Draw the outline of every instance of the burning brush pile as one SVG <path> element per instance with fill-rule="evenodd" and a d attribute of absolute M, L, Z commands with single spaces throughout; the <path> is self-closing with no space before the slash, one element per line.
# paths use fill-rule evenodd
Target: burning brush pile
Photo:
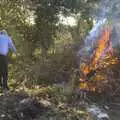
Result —
<path fill-rule="evenodd" d="M 92 55 L 88 58 L 86 58 L 90 56 L 84 56 L 84 63 L 83 60 L 80 64 L 80 73 L 81 71 L 80 78 L 80 86 L 83 90 L 84 89 L 92 91 L 97 91 L 101 92 L 101 90 L 104 90 L 105 85 L 109 85 L 107 84 L 111 81 L 115 82 L 115 77 L 117 77 L 115 74 L 117 69 L 118 73 L 119 76 L 120 72 L 119 73 L 120 66 L 119 68 L 120 64 L 119 56 L 114 50 L 112 46 L 112 42 L 111 38 L 112 32 L 111 28 L 107 27 L 105 27 L 100 37 L 97 42 L 99 43 L 94 43 L 98 46 L 95 46 L 94 50 L 92 51 Z M 120 75 L 119 77 L 116 79 L 119 79 Z M 115 70 L 113 69 L 114 67 L 115 69 Z"/>
<path fill-rule="evenodd" d="M 111 96 L 118 95 L 120 96 L 119 94 L 120 92 L 120 22 L 118 22 L 118 18 L 112 16 L 111 18 L 110 13 L 109 15 L 111 9 L 112 10 L 115 5 L 117 6 L 117 0 L 115 0 L 114 3 L 112 1 L 112 6 L 108 8 L 106 14 L 105 11 L 103 16 L 98 20 L 89 34 L 86 38 L 84 42 L 85 43 L 78 53 L 78 54 L 80 61 L 80 88 L 85 90 L 92 91 L 101 92 L 99 93 L 104 92 L 111 95 Z M 110 0 L 107 1 L 110 2 Z M 116 11 L 115 15 L 117 13 Z"/>

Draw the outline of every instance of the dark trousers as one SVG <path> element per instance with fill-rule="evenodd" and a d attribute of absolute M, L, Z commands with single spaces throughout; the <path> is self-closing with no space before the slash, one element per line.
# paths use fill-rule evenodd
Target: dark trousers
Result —
<path fill-rule="evenodd" d="M 2 89 L 4 89 L 8 88 L 7 84 L 8 76 L 8 60 L 7 56 L 1 55 L 0 53 L 0 82 Z"/>

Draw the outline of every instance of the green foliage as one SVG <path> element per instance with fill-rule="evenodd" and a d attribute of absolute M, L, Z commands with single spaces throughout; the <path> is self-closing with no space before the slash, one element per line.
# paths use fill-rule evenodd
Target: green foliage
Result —
<path fill-rule="evenodd" d="M 22 9 L 23 5 L 23 2 L 20 0 L 16 0 L 10 1 L 6 0 L 2 1 L 4 0 L 0 1 L 0 20 L 1 18 L 0 23 L 0 27 L 6 29 L 7 29 L 11 32 L 15 30 L 13 29 L 18 29 L 20 26 L 24 24 L 26 15 L 25 12 L 25 11 L 26 10 Z"/>
<path fill-rule="evenodd" d="M 90 20 L 88 15 L 91 4 L 94 5 L 94 2 L 77 0 L 73 1 L 73 0 L 67 1 L 69 0 L 64 0 L 60 1 L 56 0 L 37 0 L 33 1 L 26 0 L 2 0 L 0 6 L 0 20 L 1 18 L 0 25 L 1 29 L 7 29 L 10 35 L 15 41 L 17 47 L 18 53 L 18 58 L 10 60 L 11 64 L 9 67 L 10 72 L 9 77 L 12 85 L 16 86 L 20 84 L 28 87 L 32 87 L 36 85 L 40 85 L 42 84 L 46 85 L 51 84 L 55 82 L 56 83 L 69 82 L 73 73 L 74 69 L 76 69 L 76 45 L 73 44 L 80 43 L 81 45 L 82 40 L 92 25 L 92 19 Z M 69 27 L 61 24 L 61 30 L 59 30 L 60 26 L 59 21 L 59 15 L 61 14 L 68 16 L 72 14 L 77 15 L 75 14 L 80 14 L 80 18 L 76 18 L 79 23 L 75 26 Z M 35 18 L 34 24 L 31 24 L 29 20 L 30 20 L 31 14 L 34 14 L 31 16 Z M 10 58 L 13 55 L 10 53 Z"/>
<path fill-rule="evenodd" d="M 56 0 L 39 0 L 34 1 L 32 0 L 36 7 L 33 9 L 35 9 L 35 13 L 36 19 L 35 17 L 36 25 L 36 33 L 34 41 L 37 47 L 38 45 L 42 48 L 43 52 L 43 53 L 47 51 L 48 51 L 49 48 L 54 45 L 55 41 L 56 32 L 58 27 L 57 26 L 57 25 L 59 18 L 58 16 L 60 13 L 64 15 L 70 16 L 72 14 L 80 14 L 81 16 L 82 21 L 85 21 L 86 19 L 88 26 L 89 26 L 91 22 L 89 19 L 89 14 L 90 10 L 88 9 L 91 9 L 91 5 L 95 4 L 95 1 L 94 1 L 91 3 L 90 1 L 72 0 L 64 0 L 60 1 Z M 80 23 L 78 20 L 78 27 L 81 27 L 81 29 L 83 28 L 79 25 Z M 86 24 L 85 22 L 84 24 Z M 82 25 L 82 22 L 81 23 Z"/>
<path fill-rule="evenodd" d="M 44 4 L 46 3 L 42 4 L 41 6 L 37 7 L 36 13 L 36 17 L 37 16 L 35 20 L 36 20 L 36 37 L 34 39 L 38 47 L 38 43 L 45 51 L 49 51 L 48 50 L 54 42 L 53 42 L 55 34 L 55 33 L 57 26 L 55 25 L 57 22 L 57 16 L 54 15 L 56 15 L 56 11 L 54 10 L 53 6 L 48 6 L 48 4 Z"/>
<path fill-rule="evenodd" d="M 77 25 L 72 27 L 69 27 L 69 30 L 71 34 L 72 38 L 74 42 L 74 43 L 78 43 L 78 44 L 82 45 L 83 40 L 88 32 L 91 28 L 93 24 L 92 25 L 92 20 L 87 19 L 86 21 L 84 18 L 78 17 L 77 20 Z"/>
<path fill-rule="evenodd" d="M 17 82 L 16 84 L 19 84 L 17 83 L 21 82 L 28 87 L 33 87 L 37 85 L 41 85 L 42 84 L 47 85 L 51 84 L 55 82 L 56 83 L 65 82 L 69 82 L 69 80 L 73 71 L 76 67 L 76 55 L 75 51 L 71 51 L 73 50 L 71 49 L 66 48 L 65 51 L 53 54 L 49 54 L 46 59 L 46 57 L 37 59 L 37 61 L 33 59 L 28 59 L 21 57 L 17 58 L 17 61 L 15 62 L 13 61 L 14 63 L 15 64 L 10 67 L 10 78 Z M 68 60 L 69 58 L 69 62 Z M 15 79 L 17 80 L 14 80 Z"/>

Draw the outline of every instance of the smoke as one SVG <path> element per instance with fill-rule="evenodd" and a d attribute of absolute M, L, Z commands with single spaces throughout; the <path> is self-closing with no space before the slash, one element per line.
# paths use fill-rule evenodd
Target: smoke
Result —
<path fill-rule="evenodd" d="M 120 0 L 101 0 L 99 4 L 99 7 L 97 11 L 98 14 L 96 14 L 96 17 L 98 21 L 101 19 L 108 19 L 106 20 L 108 24 L 107 25 L 112 27 L 112 32 L 111 36 L 112 44 L 113 48 L 117 48 L 120 47 Z M 99 31 L 98 29 L 97 31 Z"/>
<path fill-rule="evenodd" d="M 107 26 L 112 28 L 111 39 L 113 48 L 117 48 L 120 47 L 120 0 L 100 0 L 100 1 L 96 10 L 95 11 L 95 17 L 96 23 L 88 34 L 89 35 L 85 38 L 83 47 L 78 52 L 77 56 L 79 56 L 81 61 L 79 62 L 84 62 L 86 58 L 89 59 L 91 59 L 92 56 L 95 48 L 102 33 L 105 27 Z"/>
<path fill-rule="evenodd" d="M 101 0 L 100 4 L 99 2 L 99 6 L 98 13 L 99 11 L 98 16 L 98 18 L 105 17 L 109 19 L 113 19 L 113 20 L 117 18 L 120 18 L 120 0 Z"/>

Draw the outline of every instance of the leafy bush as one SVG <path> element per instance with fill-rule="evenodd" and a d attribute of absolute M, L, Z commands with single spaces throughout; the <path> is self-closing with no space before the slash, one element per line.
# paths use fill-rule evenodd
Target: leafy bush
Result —
<path fill-rule="evenodd" d="M 46 85 L 51 84 L 55 82 L 56 83 L 69 82 L 70 77 L 71 79 L 71 74 L 73 74 L 73 72 L 76 67 L 76 52 L 71 48 L 66 48 L 65 50 L 61 52 L 57 52 L 53 54 L 48 54 L 47 57 L 42 57 L 35 59 L 28 58 L 24 57 L 19 57 L 16 59 L 16 63 L 14 60 L 14 65 L 11 64 L 10 67 L 10 79 L 14 81 L 12 82 L 18 82 L 18 84 L 21 80 L 21 84 L 22 83 L 28 87 L 32 87 L 35 85 L 39 85 L 43 84 Z"/>

